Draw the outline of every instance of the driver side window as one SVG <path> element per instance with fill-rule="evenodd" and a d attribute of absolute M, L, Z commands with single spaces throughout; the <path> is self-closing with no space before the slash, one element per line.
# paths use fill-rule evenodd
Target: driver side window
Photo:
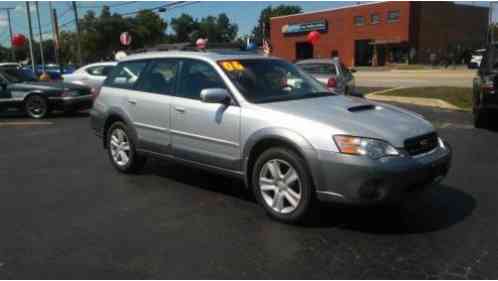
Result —
<path fill-rule="evenodd" d="M 181 81 L 178 96 L 191 99 L 200 100 L 200 93 L 203 89 L 214 88 L 220 88 L 227 89 L 227 88 L 223 80 L 212 66 L 205 62 L 196 60 L 183 60 L 181 68 Z"/>

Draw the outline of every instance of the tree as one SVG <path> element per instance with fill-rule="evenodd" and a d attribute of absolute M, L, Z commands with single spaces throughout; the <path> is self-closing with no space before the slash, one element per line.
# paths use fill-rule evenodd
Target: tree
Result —
<path fill-rule="evenodd" d="M 131 33 L 133 37 L 133 42 L 134 48 L 142 48 L 146 47 L 153 46 L 163 41 L 165 35 L 165 31 L 167 27 L 167 23 L 157 14 L 149 10 L 141 10 L 135 18 L 131 19 L 131 27 L 132 25 Z"/>
<path fill-rule="evenodd" d="M 177 42 L 192 42 L 194 39 L 190 37 L 194 31 L 198 31 L 199 29 L 199 23 L 195 20 L 189 15 L 185 14 L 183 14 L 178 17 L 171 20 L 171 26 L 175 33 L 176 38 L 175 38 Z"/>
<path fill-rule="evenodd" d="M 175 32 L 176 42 L 193 42 L 199 38 L 207 38 L 209 42 L 224 43 L 233 41 L 237 37 L 238 26 L 235 24 L 230 22 L 230 20 L 226 14 L 222 13 L 217 16 L 208 16 L 203 18 L 199 21 L 186 14 L 183 14 L 178 17 L 171 20 L 171 26 Z"/>
<path fill-rule="evenodd" d="M 274 8 L 270 5 L 261 11 L 260 16 L 258 20 L 258 24 L 253 28 L 252 35 L 256 44 L 261 45 L 263 38 L 263 28 L 264 30 L 264 35 L 266 38 L 270 38 L 270 18 L 272 17 L 288 15 L 301 13 L 303 9 L 299 6 L 295 5 L 286 5 L 282 4 Z"/>

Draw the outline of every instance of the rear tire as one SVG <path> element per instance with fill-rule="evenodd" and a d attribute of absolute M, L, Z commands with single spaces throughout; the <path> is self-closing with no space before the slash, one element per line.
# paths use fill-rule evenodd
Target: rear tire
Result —
<path fill-rule="evenodd" d="M 24 106 L 25 111 L 28 116 L 32 118 L 39 119 L 46 117 L 49 111 L 49 108 L 47 100 L 43 97 L 39 95 L 30 95 L 25 101 Z"/>
<path fill-rule="evenodd" d="M 314 190 L 310 174 L 303 159 L 297 153 L 290 149 L 282 147 L 271 148 L 261 154 L 256 161 L 252 170 L 252 187 L 255 197 L 269 215 L 273 218 L 286 223 L 294 223 L 303 222 L 312 212 L 312 206 L 314 203 Z"/>
<path fill-rule="evenodd" d="M 107 150 L 109 158 L 113 165 L 119 172 L 126 173 L 136 173 L 144 167 L 146 160 L 144 156 L 138 154 L 136 150 L 136 144 L 131 136 L 129 128 L 122 122 L 115 122 L 110 127 L 106 135 Z"/>

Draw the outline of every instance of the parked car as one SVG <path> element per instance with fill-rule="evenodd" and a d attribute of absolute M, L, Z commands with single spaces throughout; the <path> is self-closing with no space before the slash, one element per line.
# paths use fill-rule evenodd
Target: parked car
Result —
<path fill-rule="evenodd" d="M 300 68 L 311 75 L 316 79 L 324 84 L 332 91 L 337 94 L 350 95 L 354 93 L 355 87 L 355 80 L 353 74 L 354 70 L 350 70 L 337 58 L 332 59 L 313 59 L 303 60 L 296 63 Z"/>
<path fill-rule="evenodd" d="M 112 69 L 116 66 L 117 62 L 101 62 L 87 65 L 78 69 L 74 73 L 62 75 L 65 82 L 86 86 L 96 90 L 103 82 Z"/>
<path fill-rule="evenodd" d="M 332 94 L 327 88 L 292 64 L 280 59 L 255 55 L 229 54 L 209 52 L 158 52 L 133 55 L 122 60 L 105 81 L 91 111 L 91 126 L 102 139 L 111 163 L 119 172 L 132 173 L 143 167 L 147 157 L 158 157 L 242 178 L 267 212 L 274 218 L 288 222 L 296 222 L 307 216 L 315 200 L 359 204 L 399 202 L 430 184 L 441 181 L 448 172 L 452 153 L 448 144 L 442 140 L 431 124 L 419 115 L 396 107 L 359 98 Z"/>
<path fill-rule="evenodd" d="M 45 65 L 45 73 L 47 73 L 50 78 L 51 81 L 63 80 L 62 79 L 63 74 L 69 74 L 73 72 L 75 67 L 70 65 L 64 66 L 63 65 L 62 74 L 59 65 L 53 64 L 49 64 Z M 31 75 L 36 77 L 40 77 L 43 73 L 43 66 L 41 65 L 37 65 L 36 64 L 35 69 L 34 73 L 31 65 L 26 65 L 21 68 L 26 72 L 31 72 L 30 76 Z"/>
<path fill-rule="evenodd" d="M 473 120 L 476 128 L 485 128 L 489 126 L 493 116 L 495 116 L 498 109 L 498 94 L 497 90 L 498 84 L 498 58 L 497 45 L 492 48 L 488 48 L 488 52 L 484 53 L 482 62 L 473 81 Z M 491 52 L 495 52 L 493 56 L 494 57 L 492 66 L 488 65 L 490 64 Z"/>
<path fill-rule="evenodd" d="M 468 65 L 468 68 L 473 69 L 478 69 L 480 66 L 482 61 L 483 55 L 486 51 L 486 49 L 479 49 L 474 51 L 473 51 L 471 55 L 471 59 Z"/>
<path fill-rule="evenodd" d="M 24 110 L 29 117 L 36 118 L 43 118 L 53 110 L 62 110 L 67 112 L 71 112 L 79 110 L 88 109 L 92 106 L 92 96 L 89 88 L 60 82 L 44 82 L 38 81 L 21 69 L 13 68 L 0 68 L 0 108 L 17 107 Z"/>

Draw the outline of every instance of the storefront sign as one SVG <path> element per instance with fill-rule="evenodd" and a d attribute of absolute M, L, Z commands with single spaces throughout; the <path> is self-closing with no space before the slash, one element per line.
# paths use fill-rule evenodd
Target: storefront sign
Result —
<path fill-rule="evenodd" d="M 317 21 L 306 22 L 304 23 L 290 24 L 284 25 L 282 28 L 282 33 L 285 34 L 290 34 L 303 33 L 313 31 L 327 31 L 328 27 L 327 21 L 325 20 L 319 20 Z"/>

